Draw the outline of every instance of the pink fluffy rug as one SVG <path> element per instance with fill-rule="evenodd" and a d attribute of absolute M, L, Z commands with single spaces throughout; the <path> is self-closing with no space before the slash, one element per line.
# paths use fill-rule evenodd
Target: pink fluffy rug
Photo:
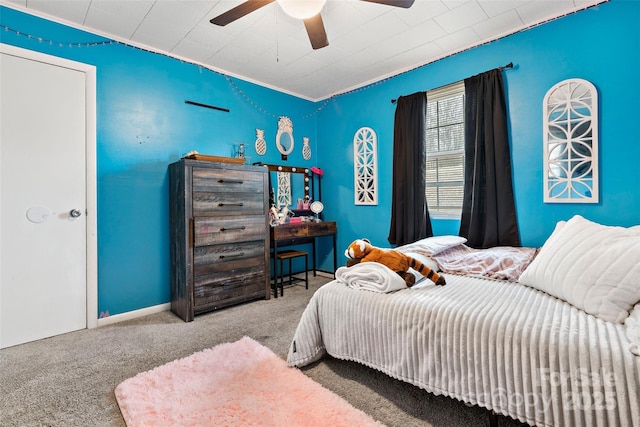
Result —
<path fill-rule="evenodd" d="M 285 362 L 267 348 L 247 336 L 234 343 L 225 343 L 137 375 L 119 384 L 115 390 L 116 397 L 127 426 L 350 426 L 383 426 L 366 414 L 352 406 L 340 397 L 313 381 L 297 369 L 288 367 Z"/>

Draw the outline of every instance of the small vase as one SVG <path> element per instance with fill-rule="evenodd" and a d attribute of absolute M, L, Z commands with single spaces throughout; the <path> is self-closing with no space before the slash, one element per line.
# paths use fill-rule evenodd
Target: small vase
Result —
<path fill-rule="evenodd" d="M 303 159 L 308 160 L 311 158 L 311 148 L 309 144 L 309 137 L 303 137 L 303 146 L 302 151 Z"/>
<path fill-rule="evenodd" d="M 264 155 L 266 152 L 266 142 L 264 138 L 264 130 L 260 129 L 256 129 L 256 134 L 255 149 L 257 154 L 260 155 Z"/>

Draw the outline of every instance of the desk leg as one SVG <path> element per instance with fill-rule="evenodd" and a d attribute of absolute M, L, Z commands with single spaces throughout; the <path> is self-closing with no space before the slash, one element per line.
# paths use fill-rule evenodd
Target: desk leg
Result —
<path fill-rule="evenodd" d="M 273 284 L 274 296 L 276 298 L 278 298 L 278 275 L 277 244 L 277 240 L 273 240 L 273 247 L 274 253 L 273 253 L 274 275 Z"/>
<path fill-rule="evenodd" d="M 315 236 L 312 240 L 312 251 L 313 271 L 313 276 L 315 277 L 317 276 L 316 271 L 316 238 Z"/>
<path fill-rule="evenodd" d="M 337 269 L 337 235 L 335 234 L 332 235 L 333 239 L 333 261 L 334 269 L 333 267 L 334 273 L 334 280 L 335 278 L 335 272 Z"/>

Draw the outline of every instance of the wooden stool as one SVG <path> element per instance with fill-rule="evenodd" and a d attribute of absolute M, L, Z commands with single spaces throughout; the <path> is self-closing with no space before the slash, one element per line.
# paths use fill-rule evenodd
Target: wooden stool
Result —
<path fill-rule="evenodd" d="M 284 281 L 283 276 L 283 260 L 289 260 L 289 285 L 293 284 L 294 282 L 303 281 L 305 282 L 305 288 L 308 289 L 308 252 L 304 251 L 287 250 L 278 252 L 275 257 L 274 262 L 280 261 L 280 296 L 283 296 L 283 285 Z M 304 279 L 292 276 L 292 259 L 305 256 L 305 277 Z M 277 276 L 274 280 L 275 295 L 277 298 Z"/>

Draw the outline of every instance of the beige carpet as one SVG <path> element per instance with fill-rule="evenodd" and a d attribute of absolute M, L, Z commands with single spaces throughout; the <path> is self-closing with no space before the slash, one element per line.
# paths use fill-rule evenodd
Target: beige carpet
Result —
<path fill-rule="evenodd" d="M 224 342 L 234 342 L 247 335 L 270 349 L 281 358 L 285 358 L 299 318 L 314 290 L 329 280 L 322 277 L 310 278 L 310 288 L 306 291 L 303 286 L 285 287 L 283 298 L 260 300 L 199 316 L 193 322 L 185 323 L 170 312 L 164 312 L 125 322 L 90 330 L 84 330 L 0 350 L 0 425 L 4 427 L 44 426 L 77 427 L 126 426 L 113 393 L 117 385 L 137 374 Z M 488 426 L 488 411 L 444 397 L 432 395 L 416 387 L 390 378 L 376 371 L 357 364 L 328 358 L 304 369 L 306 375 L 387 426 L 420 427 Z M 522 425 L 511 419 L 500 416 L 500 427 L 513 427 Z"/>

